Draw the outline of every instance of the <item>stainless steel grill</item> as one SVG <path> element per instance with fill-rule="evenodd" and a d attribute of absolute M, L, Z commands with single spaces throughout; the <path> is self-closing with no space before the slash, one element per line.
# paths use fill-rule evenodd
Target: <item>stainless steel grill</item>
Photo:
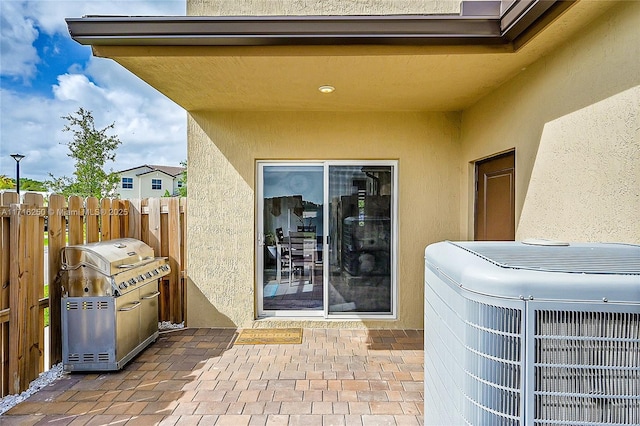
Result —
<path fill-rule="evenodd" d="M 96 243 L 65 247 L 62 251 L 62 269 L 61 274 L 62 298 L 63 367 L 68 371 L 118 370 L 158 337 L 158 280 L 171 272 L 165 258 L 154 257 L 153 249 L 139 240 L 124 238 Z"/>

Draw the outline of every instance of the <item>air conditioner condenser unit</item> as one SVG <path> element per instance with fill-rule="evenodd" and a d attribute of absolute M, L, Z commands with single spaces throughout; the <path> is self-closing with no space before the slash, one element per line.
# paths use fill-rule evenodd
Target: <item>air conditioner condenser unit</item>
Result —
<path fill-rule="evenodd" d="M 443 242 L 430 245 L 425 252 L 425 378 L 425 425 L 640 425 L 640 246 L 625 244 L 564 244 L 536 241 L 532 242 Z"/>

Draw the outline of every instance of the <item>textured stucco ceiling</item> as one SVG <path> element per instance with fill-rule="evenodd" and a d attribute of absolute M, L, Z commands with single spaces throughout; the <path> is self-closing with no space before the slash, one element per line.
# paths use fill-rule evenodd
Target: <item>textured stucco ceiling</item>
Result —
<path fill-rule="evenodd" d="M 257 110 L 380 111 L 389 110 L 434 111 L 458 111 L 468 107 L 562 43 L 611 6 L 612 2 L 581 0 L 515 52 L 510 47 L 472 46 L 276 46 L 252 47 L 197 46 L 186 47 L 164 46 L 94 46 L 95 55 L 112 58 L 187 110 Z M 336 87 L 335 93 L 321 94 L 317 88 L 325 83 Z"/>

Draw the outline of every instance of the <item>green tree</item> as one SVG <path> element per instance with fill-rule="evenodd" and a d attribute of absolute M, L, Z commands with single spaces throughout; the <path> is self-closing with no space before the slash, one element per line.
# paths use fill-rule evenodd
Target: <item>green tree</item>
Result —
<path fill-rule="evenodd" d="M 10 178 L 5 175 L 0 175 L 0 189 L 12 189 L 16 187 L 14 179 Z"/>
<path fill-rule="evenodd" d="M 20 186 L 22 191 L 27 191 L 46 192 L 47 188 L 45 183 L 35 180 L 27 178 L 20 178 Z M 16 189 L 15 179 L 7 177 L 6 175 L 0 175 L 0 189 Z"/>
<path fill-rule="evenodd" d="M 119 179 L 117 174 L 112 171 L 105 173 L 104 168 L 106 162 L 115 160 L 115 151 L 121 143 L 117 136 L 109 136 L 107 132 L 114 129 L 115 123 L 100 129 L 95 128 L 94 119 L 91 112 L 81 108 L 74 114 L 61 117 L 68 121 L 62 130 L 66 132 L 72 132 L 74 138 L 69 142 L 63 144 L 68 146 L 70 151 L 67 155 L 74 158 L 75 164 L 74 178 L 64 176 L 57 178 L 50 173 L 52 180 L 47 182 L 47 186 L 54 192 L 65 195 L 92 196 L 99 198 L 114 196 Z"/>
<path fill-rule="evenodd" d="M 27 178 L 20 178 L 20 184 L 21 190 L 28 191 L 44 192 L 47 190 L 46 185 L 42 182 L 35 180 Z"/>
<path fill-rule="evenodd" d="M 184 197 L 188 196 L 187 195 L 187 161 L 185 160 L 180 163 L 184 168 L 184 170 L 182 173 L 182 178 L 181 176 L 182 183 L 182 187 L 178 188 L 178 192 L 179 196 Z"/>

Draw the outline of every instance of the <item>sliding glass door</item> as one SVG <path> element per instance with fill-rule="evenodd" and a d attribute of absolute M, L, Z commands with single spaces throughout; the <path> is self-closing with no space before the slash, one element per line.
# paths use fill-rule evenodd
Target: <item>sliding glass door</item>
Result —
<path fill-rule="evenodd" d="M 374 315 L 392 314 L 392 276 L 393 258 L 392 254 L 393 206 L 393 170 L 391 165 L 328 165 L 329 198 L 329 236 L 328 313 L 332 315 L 350 313 L 366 313 Z"/>
<path fill-rule="evenodd" d="M 262 219 L 259 230 L 259 255 L 262 259 L 262 264 L 259 287 L 261 311 L 277 315 L 322 315 L 324 304 L 322 254 L 323 233 L 324 169 L 322 164 L 300 164 L 273 163 L 260 165 L 261 207 L 259 215 Z"/>
<path fill-rule="evenodd" d="M 396 239 L 396 163 L 387 161 L 327 161 L 303 163 L 283 162 L 259 162 L 258 167 L 258 274 L 258 312 L 260 316 L 318 316 L 342 318 L 355 317 L 394 317 L 396 313 L 395 255 Z"/>

